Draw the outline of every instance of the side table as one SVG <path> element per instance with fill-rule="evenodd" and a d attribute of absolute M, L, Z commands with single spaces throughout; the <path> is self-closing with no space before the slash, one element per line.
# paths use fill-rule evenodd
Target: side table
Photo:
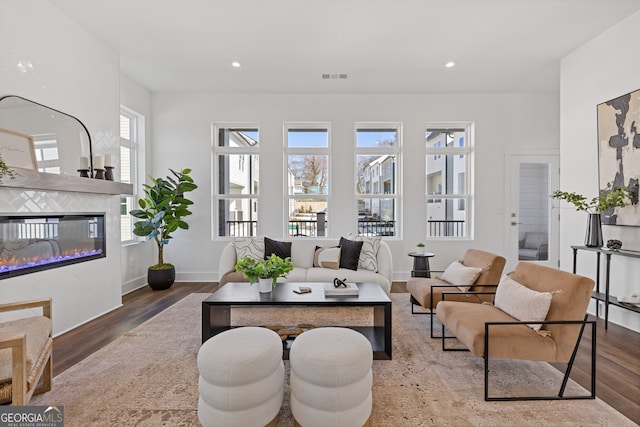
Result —
<path fill-rule="evenodd" d="M 429 258 L 434 257 L 435 253 L 428 252 L 423 254 L 419 254 L 415 252 L 411 252 L 407 255 L 413 257 L 413 268 L 411 272 L 411 277 L 424 277 L 429 278 L 431 277 L 430 273 Z"/>

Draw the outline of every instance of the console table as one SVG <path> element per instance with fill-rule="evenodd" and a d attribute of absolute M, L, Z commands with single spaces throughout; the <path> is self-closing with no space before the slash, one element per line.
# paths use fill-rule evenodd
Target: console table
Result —
<path fill-rule="evenodd" d="M 581 246 L 571 246 L 573 253 L 573 273 L 576 274 L 577 258 L 578 250 L 596 252 L 596 257 L 597 261 L 596 268 L 596 291 L 592 292 L 592 297 L 597 301 L 604 301 L 605 323 L 605 329 L 608 329 L 608 322 L 609 304 L 613 305 L 635 312 L 640 313 L 640 308 L 635 305 L 621 302 L 614 296 L 610 296 L 610 264 L 612 255 L 634 258 L 640 258 L 640 252 L 621 250 L 612 250 L 604 248 Z M 600 293 L 600 262 L 601 254 L 605 254 L 606 259 L 605 270 L 605 293 Z M 599 305 L 596 301 L 596 315 L 598 318 Z"/>

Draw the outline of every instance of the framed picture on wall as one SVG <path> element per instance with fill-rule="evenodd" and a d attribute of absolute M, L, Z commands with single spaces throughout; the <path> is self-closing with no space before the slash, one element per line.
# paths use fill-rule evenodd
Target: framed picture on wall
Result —
<path fill-rule="evenodd" d="M 613 211 L 602 213 L 602 223 L 610 225 L 623 225 L 640 226 L 640 215 L 638 201 L 638 191 L 640 179 L 640 89 L 602 103 L 597 106 L 598 150 L 599 184 L 600 191 L 608 191 L 620 187 L 624 187 L 632 193 L 632 205 Z"/>
<path fill-rule="evenodd" d="M 34 140 L 32 136 L 11 130 L 0 128 L 0 155 L 7 166 L 13 168 L 17 168 L 33 170 L 37 170 L 37 163 L 34 146 Z"/>

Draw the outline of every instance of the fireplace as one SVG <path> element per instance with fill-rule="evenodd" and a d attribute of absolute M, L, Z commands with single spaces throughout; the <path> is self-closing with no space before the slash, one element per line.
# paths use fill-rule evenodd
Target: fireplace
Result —
<path fill-rule="evenodd" d="M 82 214 L 74 213 L 72 214 L 14 214 L 0 215 L 0 279 L 11 277 L 106 257 L 104 213 L 92 213 Z"/>

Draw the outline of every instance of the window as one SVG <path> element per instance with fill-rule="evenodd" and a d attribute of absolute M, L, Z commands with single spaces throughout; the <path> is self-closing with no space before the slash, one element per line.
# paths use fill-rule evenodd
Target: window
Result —
<path fill-rule="evenodd" d="M 398 186 L 401 132 L 401 124 L 370 124 L 362 123 L 356 125 L 355 133 L 356 151 L 356 189 L 358 213 L 357 222 L 358 235 L 393 236 L 399 236 L 398 211 L 399 207 L 398 196 L 400 192 Z"/>
<path fill-rule="evenodd" d="M 215 226 L 214 237 L 233 237 L 254 236 L 258 235 L 259 156 L 259 131 L 257 125 L 235 125 L 214 124 L 214 141 L 213 145 L 214 165 L 214 210 Z"/>
<path fill-rule="evenodd" d="M 34 135 L 34 149 L 38 166 L 38 171 L 58 174 L 60 173 L 59 156 L 56 135 L 52 133 L 53 134 L 38 134 Z"/>
<path fill-rule="evenodd" d="M 330 157 L 330 126 L 324 123 L 296 124 L 285 124 L 285 152 L 287 168 L 285 182 L 287 186 L 286 195 L 288 216 L 285 235 L 292 236 L 327 236 L 329 228 L 328 209 L 328 201 L 330 197 L 329 169 Z"/>
<path fill-rule="evenodd" d="M 428 126 L 426 132 L 426 194 L 427 216 L 427 237 L 458 238 L 469 238 L 471 229 L 470 200 L 471 176 L 470 169 L 472 148 L 470 142 L 471 124 L 459 124 L 454 126 Z"/>
<path fill-rule="evenodd" d="M 144 138 L 144 116 L 141 115 L 121 105 L 120 118 L 120 182 L 133 184 L 133 195 L 121 196 L 120 216 L 121 214 L 121 242 L 127 242 L 139 240 L 133 233 L 133 225 L 135 218 L 129 215 L 129 211 L 137 207 L 138 179 L 141 167 L 138 162 L 138 157 Z"/>

